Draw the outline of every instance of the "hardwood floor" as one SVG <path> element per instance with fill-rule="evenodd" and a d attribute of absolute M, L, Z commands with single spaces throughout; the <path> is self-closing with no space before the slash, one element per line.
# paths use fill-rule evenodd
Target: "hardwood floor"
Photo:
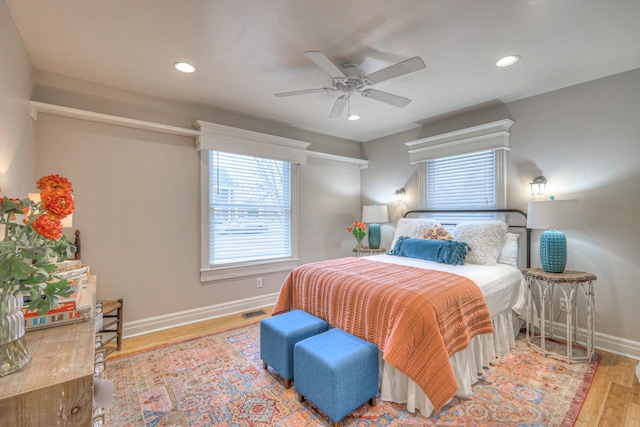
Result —
<path fill-rule="evenodd" d="M 640 427 L 640 384 L 635 374 L 635 368 L 638 361 L 613 354 L 600 351 L 603 357 L 586 400 L 582 408 L 575 426 Z M 208 334 L 257 322 L 270 315 L 272 307 L 265 307 L 265 315 L 245 319 L 239 314 L 178 327 L 145 335 L 124 339 L 122 349 L 109 355 L 108 359 L 131 354 L 168 344 L 182 341 Z"/>

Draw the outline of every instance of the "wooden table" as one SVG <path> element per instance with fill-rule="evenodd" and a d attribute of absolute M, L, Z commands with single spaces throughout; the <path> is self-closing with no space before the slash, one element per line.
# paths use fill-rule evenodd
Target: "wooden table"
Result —
<path fill-rule="evenodd" d="M 353 249 L 353 252 L 356 253 L 356 256 L 359 257 L 370 255 L 383 254 L 387 252 L 387 249 L 383 248 L 380 248 L 374 249 L 364 246 L 366 247 L 358 248 L 357 247 Z"/>
<path fill-rule="evenodd" d="M 14 427 L 55 426 L 91 426 L 93 418 L 94 346 L 95 329 L 93 315 L 90 320 L 26 333 L 27 347 L 32 356 L 32 362 L 21 370 L 0 378 L 0 426 Z"/>

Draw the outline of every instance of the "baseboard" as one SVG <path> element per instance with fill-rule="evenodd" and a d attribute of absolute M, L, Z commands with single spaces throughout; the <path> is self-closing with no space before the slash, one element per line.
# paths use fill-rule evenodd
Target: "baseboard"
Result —
<path fill-rule="evenodd" d="M 123 323 L 123 337 L 127 338 L 197 322 L 258 309 L 275 304 L 279 294 L 276 293 L 255 297 L 184 311 Z M 594 344 L 596 349 L 635 359 L 640 360 L 640 342 L 596 332 L 594 334 Z M 566 337 L 566 324 L 555 323 L 554 334 L 559 337 Z M 586 330 L 578 327 L 578 343 L 586 344 Z"/>
<path fill-rule="evenodd" d="M 640 360 L 640 342 L 597 332 L 594 333 L 594 345 L 596 349 L 638 360 Z M 554 331 L 555 337 L 566 338 L 566 324 L 559 323 L 555 323 Z M 578 328 L 577 333 L 577 342 L 580 344 L 586 345 L 586 329 Z"/>
<path fill-rule="evenodd" d="M 262 296 L 228 302 L 205 307 L 162 315 L 123 323 L 123 338 L 128 338 L 175 327 L 234 314 L 242 313 L 247 311 L 254 310 L 275 304 L 277 300 L 279 293 L 275 293 Z"/>

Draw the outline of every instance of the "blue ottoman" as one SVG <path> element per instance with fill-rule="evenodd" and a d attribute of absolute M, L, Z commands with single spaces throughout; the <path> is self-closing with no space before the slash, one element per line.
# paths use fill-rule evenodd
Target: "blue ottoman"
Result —
<path fill-rule="evenodd" d="M 261 358 L 265 369 L 270 366 L 283 377 L 287 390 L 291 385 L 291 380 L 294 376 L 294 360 L 293 353 L 295 344 L 304 339 L 319 334 L 328 330 L 329 324 L 323 320 L 301 310 L 296 310 L 261 320 L 260 328 L 260 348 Z"/>
<path fill-rule="evenodd" d="M 346 416 L 368 401 L 375 407 L 378 390 L 378 348 L 374 345 L 339 329 L 335 328 L 324 333 L 298 342 L 294 349 L 294 366 L 295 390 L 300 402 L 306 398 L 331 419 L 334 423 L 338 423 Z"/>

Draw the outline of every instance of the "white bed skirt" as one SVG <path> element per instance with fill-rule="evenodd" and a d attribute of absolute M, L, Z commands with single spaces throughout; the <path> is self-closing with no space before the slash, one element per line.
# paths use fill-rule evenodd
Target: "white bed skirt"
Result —
<path fill-rule="evenodd" d="M 474 337 L 468 347 L 450 357 L 454 372 L 458 382 L 458 389 L 455 396 L 470 398 L 472 392 L 472 385 L 476 383 L 483 370 L 493 364 L 496 358 L 507 355 L 511 348 L 515 347 L 515 338 L 521 326 L 521 321 L 512 315 L 512 309 L 507 310 L 493 317 L 494 333 Z M 435 408 L 419 386 L 395 368 L 384 361 L 380 351 L 380 376 L 381 400 L 399 403 L 406 403 L 408 411 L 413 412 L 417 410 L 425 416 L 430 416 Z"/>

